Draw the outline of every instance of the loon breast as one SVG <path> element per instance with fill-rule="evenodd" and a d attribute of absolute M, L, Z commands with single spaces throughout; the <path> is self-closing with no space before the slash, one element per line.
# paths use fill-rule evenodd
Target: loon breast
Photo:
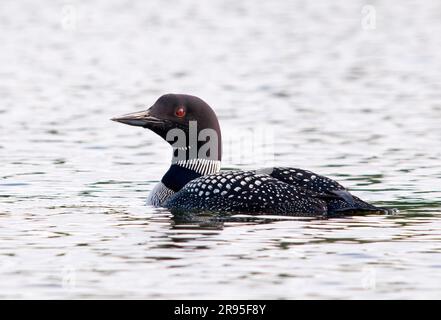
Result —
<path fill-rule="evenodd" d="M 162 206 L 166 200 L 182 188 L 189 181 L 201 176 L 213 174 L 220 171 L 220 161 L 207 160 L 203 159 L 193 159 L 195 160 L 179 161 L 172 165 L 159 183 L 151 191 L 147 200 L 147 204 L 158 207 Z"/>
<path fill-rule="evenodd" d="M 165 186 L 163 182 L 160 182 L 156 184 L 156 185 L 149 194 L 148 198 L 147 199 L 146 204 L 149 205 L 157 207 L 162 206 L 162 205 L 165 201 L 166 200 L 175 193 L 174 191 Z"/>

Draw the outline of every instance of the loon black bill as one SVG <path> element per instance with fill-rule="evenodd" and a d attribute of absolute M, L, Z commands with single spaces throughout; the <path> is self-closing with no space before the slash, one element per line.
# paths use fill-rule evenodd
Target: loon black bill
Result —
<path fill-rule="evenodd" d="M 163 121 L 151 115 L 150 114 L 148 110 L 145 111 L 143 111 L 131 113 L 118 117 L 113 118 L 110 120 L 114 121 L 133 126 L 147 127 L 150 124 L 155 124 L 160 123 Z"/>

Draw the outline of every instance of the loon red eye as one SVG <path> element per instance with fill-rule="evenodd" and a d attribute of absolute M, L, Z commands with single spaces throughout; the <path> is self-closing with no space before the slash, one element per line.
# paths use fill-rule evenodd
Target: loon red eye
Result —
<path fill-rule="evenodd" d="M 184 108 L 185 107 L 180 106 L 182 107 L 178 107 L 175 112 L 175 114 L 176 116 L 181 118 L 185 116 L 186 112 Z"/>

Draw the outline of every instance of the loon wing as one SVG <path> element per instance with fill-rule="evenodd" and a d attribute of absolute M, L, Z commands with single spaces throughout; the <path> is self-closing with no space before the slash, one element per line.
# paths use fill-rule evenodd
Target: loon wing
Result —
<path fill-rule="evenodd" d="M 371 205 L 354 196 L 339 183 L 327 177 L 314 173 L 310 171 L 296 168 L 284 167 L 277 167 L 273 168 L 263 169 L 268 172 L 271 177 L 286 183 L 309 190 L 316 193 L 326 201 L 330 212 L 353 210 L 372 210 L 377 211 L 381 209 Z"/>
<path fill-rule="evenodd" d="M 286 183 L 301 187 L 318 193 L 333 193 L 333 191 L 337 191 L 341 190 L 345 191 L 344 187 L 334 180 L 314 173 L 310 171 L 305 170 L 296 168 L 282 167 L 276 167 L 272 168 L 264 169 L 268 171 L 270 176 Z"/>
<path fill-rule="evenodd" d="M 189 182 L 178 192 L 165 201 L 164 206 L 172 210 L 190 212 L 200 212 L 204 211 L 261 214 L 304 215 L 326 215 L 328 211 L 326 201 L 318 197 L 316 193 L 298 186 L 289 184 L 265 174 L 260 174 L 255 171 L 226 171 L 200 177 Z"/>

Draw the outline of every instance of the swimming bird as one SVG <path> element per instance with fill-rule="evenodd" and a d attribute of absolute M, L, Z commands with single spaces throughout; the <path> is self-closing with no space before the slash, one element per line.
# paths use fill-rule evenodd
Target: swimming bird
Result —
<path fill-rule="evenodd" d="M 287 167 L 277 167 L 243 171 L 239 170 L 221 171 L 222 143 L 220 126 L 216 114 L 208 104 L 198 97 L 184 94 L 167 94 L 160 97 L 148 110 L 129 114 L 111 119 L 124 124 L 146 128 L 158 134 L 174 148 L 171 166 L 149 195 L 147 203 L 154 206 L 167 208 L 176 212 L 190 212 L 194 213 L 207 212 L 309 216 L 324 216 L 365 211 L 383 211 L 384 209 L 369 204 L 352 194 L 339 183 L 327 177 L 302 169 Z"/>

